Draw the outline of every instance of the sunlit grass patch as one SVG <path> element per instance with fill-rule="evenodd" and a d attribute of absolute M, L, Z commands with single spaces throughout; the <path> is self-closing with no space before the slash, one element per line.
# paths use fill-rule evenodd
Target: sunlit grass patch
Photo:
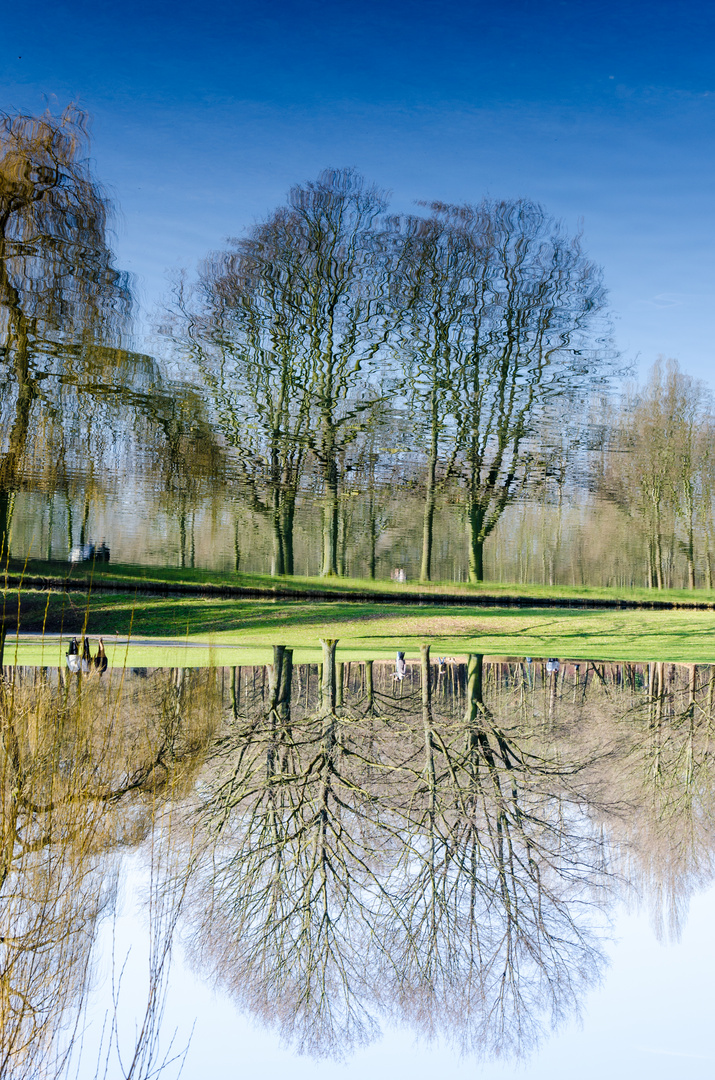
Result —
<path fill-rule="evenodd" d="M 81 564 L 74 566 L 65 563 L 30 560 L 25 563 L 16 561 L 11 565 L 14 576 L 22 574 L 26 585 L 50 581 L 60 584 L 64 582 L 110 585 L 114 583 L 124 588 L 135 586 L 139 588 L 241 589 L 273 595 L 306 593 L 314 596 L 343 594 L 348 600 L 351 595 L 386 597 L 420 595 L 426 598 L 448 596 L 511 598 L 572 602 L 581 601 L 612 602 L 624 601 L 642 603 L 715 604 L 715 590 L 663 589 L 595 586 L 587 585 L 548 585 L 487 581 L 477 584 L 449 581 L 420 582 L 414 579 L 403 583 L 383 579 L 303 576 L 280 576 L 199 568 L 109 564 Z"/>
<path fill-rule="evenodd" d="M 268 662 L 268 650 L 277 643 L 299 650 L 304 658 L 317 658 L 322 637 L 338 639 L 341 656 L 359 659 L 392 655 L 397 648 L 418 653 L 423 641 L 442 654 L 524 655 L 623 660 L 663 660 L 706 663 L 715 661 L 715 612 L 710 610 L 611 610 L 437 607 L 370 604 L 260 600 L 202 599 L 182 596 L 137 598 L 124 594 L 73 595 L 71 606 L 61 594 L 51 594 L 48 608 L 46 595 L 38 593 L 22 596 L 21 631 L 40 632 L 46 612 L 45 630 L 63 635 L 63 644 L 48 639 L 43 650 L 40 642 L 15 641 L 10 632 L 5 649 L 5 663 L 35 663 L 63 663 L 68 640 L 86 626 L 90 637 L 104 636 L 110 664 L 136 666 L 202 666 Z"/>

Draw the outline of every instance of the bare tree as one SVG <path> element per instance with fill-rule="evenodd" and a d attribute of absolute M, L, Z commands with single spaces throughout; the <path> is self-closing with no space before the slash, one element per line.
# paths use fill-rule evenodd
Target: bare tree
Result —
<path fill-rule="evenodd" d="M 583 254 L 579 238 L 568 238 L 561 226 L 531 202 L 484 202 L 476 206 L 431 205 L 432 218 L 419 229 L 407 227 L 409 248 L 417 247 L 414 269 L 406 275 L 413 285 L 409 321 L 416 343 L 414 354 L 429 433 L 428 476 L 423 571 L 427 570 L 434 471 L 440 448 L 446 457 L 446 476 L 458 469 L 468 524 L 470 581 L 483 580 L 483 548 L 508 504 L 543 467 L 543 426 L 546 405 L 563 396 L 575 402 L 614 369 L 600 337 L 597 319 L 605 304 L 599 271 Z"/>
<path fill-rule="evenodd" d="M 669 581 L 667 547 L 677 548 L 686 561 L 688 586 L 694 589 L 696 582 L 696 533 L 699 523 L 707 536 L 707 523 L 712 513 L 708 477 L 710 418 L 710 398 L 703 386 L 681 372 L 676 360 L 657 361 L 644 388 L 632 387 L 625 396 L 612 434 L 613 446 L 600 486 L 601 491 L 641 527 L 647 547 L 647 577 L 649 587 L 663 589 Z"/>
<path fill-rule="evenodd" d="M 179 296 L 172 333 L 176 346 L 194 362 L 201 382 L 210 393 L 218 427 L 237 455 L 243 481 L 251 492 L 255 509 L 271 518 L 274 537 L 274 573 L 293 572 L 292 527 L 297 492 L 308 450 L 318 465 L 323 491 L 323 575 L 338 574 L 339 470 L 340 457 L 354 443 L 379 395 L 368 379 L 388 333 L 386 251 L 376 224 L 385 208 L 384 195 L 351 170 L 326 170 L 314 182 L 292 188 L 286 204 L 244 238 L 206 260 L 196 292 Z"/>

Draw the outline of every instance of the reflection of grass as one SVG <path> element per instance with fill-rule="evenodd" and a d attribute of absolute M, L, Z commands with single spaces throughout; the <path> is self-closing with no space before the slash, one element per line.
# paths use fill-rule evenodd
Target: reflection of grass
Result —
<path fill-rule="evenodd" d="M 434 651 L 464 655 L 468 651 L 502 655 L 552 655 L 604 659 L 712 662 L 715 658 L 715 611 L 685 611 L 540 609 L 390 606 L 374 603 L 322 602 L 291 602 L 279 600 L 203 599 L 181 596 L 137 599 L 130 594 L 54 594 L 49 595 L 46 630 L 70 635 L 81 632 L 86 613 L 88 632 L 94 636 L 132 635 L 132 639 L 171 639 L 190 665 L 209 663 L 240 663 L 233 652 L 220 646 L 241 645 L 265 662 L 265 647 L 280 643 L 302 650 L 318 650 L 320 638 L 338 638 L 344 658 L 389 655 L 397 647 L 418 653 L 421 641 L 431 642 Z M 29 591 L 22 594 L 21 631 L 41 632 L 48 594 Z M 146 652 L 133 649 L 129 664 L 155 666 Z M 180 649 L 183 641 L 211 643 L 216 652 Z M 178 663 L 178 652 L 162 652 L 162 663 Z M 14 645 L 10 631 L 6 648 L 6 659 L 11 663 Z M 7 594 L 8 614 L 16 607 L 16 594 Z"/>
<path fill-rule="evenodd" d="M 398 596 L 403 595 L 486 597 L 517 597 L 569 601 L 583 600 L 596 602 L 625 600 L 647 604 L 662 602 L 682 604 L 715 604 L 715 590 L 673 590 L 655 591 L 646 589 L 610 588 L 595 586 L 556 586 L 508 584 L 492 582 L 472 586 L 466 583 L 442 582 L 423 585 L 413 581 L 403 584 L 382 580 L 306 577 L 297 576 L 276 578 L 265 575 L 199 569 L 110 564 L 82 564 L 72 567 L 66 563 L 32 560 L 25 563 L 13 560 L 10 567 L 11 574 L 23 575 L 26 585 L 49 581 L 61 583 L 68 579 L 74 582 L 116 583 L 126 587 L 135 584 L 142 588 L 183 588 L 199 590 L 203 587 L 254 590 L 279 596 L 282 591 L 352 595 Z"/>

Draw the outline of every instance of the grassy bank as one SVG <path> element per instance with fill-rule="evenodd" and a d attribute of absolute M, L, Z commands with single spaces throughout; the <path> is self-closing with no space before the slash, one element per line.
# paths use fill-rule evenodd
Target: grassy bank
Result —
<path fill-rule="evenodd" d="M 235 660 L 235 647 L 265 658 L 272 644 L 283 644 L 317 657 L 321 638 L 338 638 L 343 659 L 391 656 L 397 647 L 418 655 L 420 643 L 429 642 L 435 653 L 461 655 L 471 651 L 497 655 L 552 655 L 577 658 L 695 662 L 715 662 L 715 612 L 682 609 L 670 611 L 501 608 L 476 609 L 458 605 L 436 607 L 362 602 L 299 602 L 277 599 L 200 598 L 191 596 L 134 596 L 129 593 L 62 593 L 27 590 L 21 594 L 17 622 L 18 594 L 10 591 L 5 594 L 6 619 L 9 629 L 6 658 L 11 659 L 12 631 L 62 634 L 64 638 L 81 633 L 85 624 L 90 635 L 150 642 L 147 646 L 133 646 L 128 664 L 153 666 L 146 649 L 160 650 L 161 663 L 178 663 L 177 655 L 186 655 L 185 664 L 256 662 Z M 19 642 L 18 662 L 29 663 L 28 642 Z"/>
<path fill-rule="evenodd" d="M 288 598 L 363 599 L 394 603 L 420 601 L 477 603 L 489 601 L 591 605 L 615 604 L 697 606 L 715 606 L 715 590 L 651 590 L 643 588 L 611 588 L 596 586 L 552 586 L 489 582 L 473 585 L 467 583 L 437 582 L 424 585 L 417 582 L 398 583 L 382 580 L 290 576 L 286 577 L 185 568 L 173 568 L 112 564 L 80 564 L 73 566 L 63 562 L 26 561 L 12 560 L 8 568 L 7 583 L 13 587 L 21 581 L 24 587 L 88 587 L 115 588 L 128 591 L 207 592 L 234 594 L 281 596 Z"/>

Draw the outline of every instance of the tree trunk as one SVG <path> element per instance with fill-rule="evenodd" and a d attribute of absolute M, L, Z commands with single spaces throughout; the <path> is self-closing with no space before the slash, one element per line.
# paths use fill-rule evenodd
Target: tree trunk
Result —
<path fill-rule="evenodd" d="M 338 572 L 337 556 L 338 542 L 338 475 L 337 464 L 334 459 L 330 459 L 326 466 L 324 475 L 325 481 L 325 489 L 323 513 L 323 562 L 321 576 L 337 576 Z"/>
<path fill-rule="evenodd" d="M 9 556 L 9 545 L 10 531 L 12 512 L 12 497 L 10 492 L 4 490 L 0 492 L 0 560 L 5 564 Z"/>
<path fill-rule="evenodd" d="M 232 715 L 234 723 L 238 722 L 240 702 L 240 689 L 241 671 L 240 667 L 234 666 L 231 669 L 231 695 Z"/>
<path fill-rule="evenodd" d="M 689 524 L 688 535 L 688 544 L 686 553 L 688 568 L 688 585 L 689 589 L 694 590 L 696 586 L 695 575 L 694 544 L 694 532 L 692 524 L 692 516 Z"/>
<path fill-rule="evenodd" d="M 474 729 L 480 713 L 479 707 L 482 702 L 483 660 L 483 654 L 469 654 L 467 666 L 467 699 L 465 723 L 471 733 Z"/>
<path fill-rule="evenodd" d="M 484 574 L 483 567 L 483 557 L 484 539 L 481 533 L 483 522 L 483 513 L 480 507 L 470 507 L 469 520 L 469 583 L 479 583 L 483 581 Z"/>
<path fill-rule="evenodd" d="M 656 586 L 654 544 L 651 538 L 648 543 L 648 588 L 653 590 Z"/>
<path fill-rule="evenodd" d="M 429 581 L 431 577 L 431 572 L 433 541 L 433 527 L 435 504 L 436 467 L 438 447 L 436 419 L 433 408 L 432 428 L 428 464 L 423 523 L 423 536 L 420 580 Z"/>
<path fill-rule="evenodd" d="M 372 659 L 365 661 L 365 677 L 366 689 L 367 711 L 367 715 L 374 716 L 374 690 L 373 663 Z"/>
<path fill-rule="evenodd" d="M 371 488 L 369 503 L 369 557 L 368 564 L 369 578 L 374 581 L 376 574 L 376 545 L 377 535 L 375 511 L 374 500 L 374 490 Z"/>
<path fill-rule="evenodd" d="M 428 736 L 428 732 L 431 732 L 432 722 L 431 683 L 430 656 L 430 646 L 427 644 L 422 644 L 420 648 L 421 654 L 421 680 L 422 684 L 421 689 L 423 720 L 426 741 L 431 740 L 431 735 Z"/>
<path fill-rule="evenodd" d="M 336 707 L 341 708 L 344 702 L 344 662 L 336 662 Z"/>
<path fill-rule="evenodd" d="M 79 539 L 80 546 L 84 546 L 87 542 L 88 526 L 90 507 L 90 501 L 88 496 L 85 496 L 84 510 L 80 533 L 80 541 Z"/>
<path fill-rule="evenodd" d="M 321 682 L 321 697 L 320 712 L 321 716 L 331 715 L 335 713 L 336 703 L 336 653 L 337 639 L 320 639 L 323 655 Z"/>
<path fill-rule="evenodd" d="M 235 521 L 234 542 L 234 569 L 236 573 L 239 571 L 240 561 L 239 527 L 237 518 Z"/>
<path fill-rule="evenodd" d="M 182 511 L 180 515 L 180 519 L 179 523 L 180 529 L 180 565 L 182 569 L 186 567 L 186 542 L 187 538 L 186 525 L 186 514 Z"/>
<path fill-rule="evenodd" d="M 346 577 L 347 567 L 347 524 L 345 516 L 345 507 L 343 506 L 342 514 L 339 511 L 338 520 L 338 558 L 339 574 Z"/>
<path fill-rule="evenodd" d="M 67 530 L 68 552 L 70 551 L 73 546 L 73 520 L 72 503 L 68 493 L 66 493 L 67 521 Z"/>
<path fill-rule="evenodd" d="M 54 512 L 54 498 L 51 494 L 49 501 L 48 514 L 48 527 L 47 550 L 47 561 L 52 562 L 53 548 L 52 542 L 53 536 Z"/>
<path fill-rule="evenodd" d="M 269 698 L 271 710 L 282 723 L 288 723 L 290 718 L 292 679 L 292 650 L 281 645 L 273 647 L 274 661 L 269 670 Z"/>
<path fill-rule="evenodd" d="M 656 581 L 657 589 L 662 590 L 664 586 L 662 562 L 662 543 L 660 533 L 658 530 L 655 537 L 655 561 Z"/>
<path fill-rule="evenodd" d="M 430 660 L 430 645 L 422 644 L 421 649 L 421 663 L 422 685 L 421 689 L 423 730 L 425 761 L 425 778 L 428 786 L 429 848 L 429 861 L 432 874 L 434 872 L 436 848 L 434 828 L 436 815 L 436 773 L 434 757 L 434 742 L 432 735 L 433 719 L 431 697 Z"/>
<path fill-rule="evenodd" d="M 287 575 L 294 575 L 294 523 L 295 505 L 294 498 L 291 494 L 290 496 L 284 496 L 281 515 L 282 523 L 283 567 L 283 573 Z"/>
<path fill-rule="evenodd" d="M 284 557 L 283 534 L 280 510 L 278 506 L 274 506 L 273 512 L 271 518 L 272 523 L 273 545 L 273 550 L 271 564 L 271 576 L 280 576 L 284 574 Z"/>

